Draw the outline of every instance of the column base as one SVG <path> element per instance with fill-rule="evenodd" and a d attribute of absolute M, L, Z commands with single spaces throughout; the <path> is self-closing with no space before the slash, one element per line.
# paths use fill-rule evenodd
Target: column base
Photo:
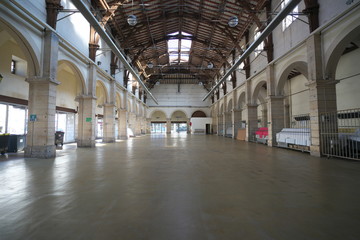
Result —
<path fill-rule="evenodd" d="M 129 138 L 126 136 L 118 136 L 118 139 L 121 140 L 127 140 Z"/>
<path fill-rule="evenodd" d="M 102 142 L 105 143 L 114 143 L 115 142 L 115 138 L 103 138 Z"/>
<path fill-rule="evenodd" d="M 56 156 L 56 147 L 55 145 L 52 145 L 48 146 L 27 146 L 25 149 L 25 151 L 24 156 L 27 158 L 55 158 Z"/>
<path fill-rule="evenodd" d="M 312 156 L 321 157 L 320 147 L 318 146 L 310 146 L 310 155 Z"/>
<path fill-rule="evenodd" d="M 86 147 L 91 148 L 95 147 L 95 140 L 78 140 L 77 143 L 77 147 Z"/>

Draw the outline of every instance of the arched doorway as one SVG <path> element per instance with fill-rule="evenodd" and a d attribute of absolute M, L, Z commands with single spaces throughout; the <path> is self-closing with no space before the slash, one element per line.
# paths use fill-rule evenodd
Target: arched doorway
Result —
<path fill-rule="evenodd" d="M 64 132 L 64 143 L 75 142 L 76 137 L 75 133 L 77 132 L 76 129 L 78 118 L 77 114 L 79 106 L 79 103 L 75 101 L 76 97 L 84 93 L 84 81 L 80 72 L 72 63 L 68 61 L 63 60 L 58 62 L 57 80 L 61 83 L 57 86 L 56 109 L 55 126 L 55 130 Z"/>
<path fill-rule="evenodd" d="M 357 64 L 360 60 L 360 26 L 353 25 L 344 29 L 334 40 L 329 50 L 330 54 L 326 67 L 325 77 L 329 84 L 335 82 L 336 106 L 333 110 L 326 113 L 321 113 L 321 152 L 325 155 L 360 160 L 360 97 L 359 93 L 360 89 L 360 72 Z M 333 99 L 333 96 L 325 96 L 328 98 Z"/>
<path fill-rule="evenodd" d="M 157 110 L 152 113 L 150 118 L 151 124 L 151 132 L 152 134 L 157 133 L 166 133 L 167 131 L 167 125 L 166 127 L 167 120 L 166 115 L 163 111 Z"/>
<path fill-rule="evenodd" d="M 25 134 L 28 134 L 29 125 L 28 121 L 29 85 L 25 80 L 30 77 L 39 75 L 39 63 L 32 47 L 31 38 L 25 35 L 26 33 L 19 30 L 15 27 L 3 20 L 0 15 L 0 49 L 1 53 L 0 64 L 0 71 L 2 78 L 0 82 L 0 134 L 7 133 L 13 135 L 18 135 L 21 139 L 22 144 L 18 144 L 13 148 L 7 151 L 19 151 L 25 149 Z"/>
<path fill-rule="evenodd" d="M 180 110 L 176 111 L 171 115 L 171 133 L 183 134 L 188 132 L 188 128 L 189 120 L 185 113 L 182 111 L 178 111 Z"/>
<path fill-rule="evenodd" d="M 295 149 L 303 151 L 310 151 L 311 141 L 310 109 L 308 80 L 306 75 L 308 75 L 307 64 L 301 61 L 297 61 L 288 65 L 286 69 L 281 74 L 278 85 L 278 93 L 283 97 L 282 99 L 281 106 L 283 110 L 282 114 L 277 117 L 272 115 L 272 141 L 274 141 L 273 145 L 282 147 Z"/>
<path fill-rule="evenodd" d="M 267 101 L 266 103 L 267 95 L 267 85 L 266 81 L 259 81 L 253 91 L 250 105 L 248 105 L 247 110 L 248 119 L 246 127 L 247 129 L 247 137 L 248 141 L 256 141 L 264 143 L 267 143 Z M 261 130 L 261 135 L 260 133 Z"/>
<path fill-rule="evenodd" d="M 97 81 L 96 86 L 96 116 L 96 124 L 95 133 L 96 139 L 103 139 L 104 129 L 104 105 L 107 101 L 107 92 L 106 88 L 102 82 L 101 81 Z"/>

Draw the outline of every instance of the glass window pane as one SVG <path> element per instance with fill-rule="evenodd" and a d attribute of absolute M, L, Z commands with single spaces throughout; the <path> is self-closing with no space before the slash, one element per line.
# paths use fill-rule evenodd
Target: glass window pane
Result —
<path fill-rule="evenodd" d="M 6 116 L 7 114 L 6 109 L 6 105 L 4 104 L 0 104 L 0 133 L 5 133 L 6 129 Z"/>
<path fill-rule="evenodd" d="M 9 108 L 8 128 L 8 133 L 13 134 L 25 134 L 25 126 L 26 114 L 25 107 L 13 106 L 10 105 Z"/>

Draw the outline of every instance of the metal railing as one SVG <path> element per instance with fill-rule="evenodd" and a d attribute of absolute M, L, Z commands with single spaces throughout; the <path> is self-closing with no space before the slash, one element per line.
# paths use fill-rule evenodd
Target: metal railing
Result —
<path fill-rule="evenodd" d="M 276 133 L 276 138 L 277 146 L 285 148 L 289 148 L 302 151 L 308 152 L 310 151 L 311 139 L 310 118 L 309 114 L 303 114 L 297 115 L 290 116 L 290 127 L 286 128 L 283 128 L 280 132 Z"/>
<path fill-rule="evenodd" d="M 334 112 L 324 113 L 320 115 L 320 122 L 321 150 L 322 154 L 329 157 L 331 156 L 349 159 L 360 160 L 360 109 L 351 109 L 349 110 L 343 110 Z"/>

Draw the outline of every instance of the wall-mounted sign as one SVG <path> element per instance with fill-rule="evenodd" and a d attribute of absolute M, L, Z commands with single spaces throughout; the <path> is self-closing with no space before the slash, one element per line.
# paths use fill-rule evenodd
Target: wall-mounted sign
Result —
<path fill-rule="evenodd" d="M 30 114 L 30 118 L 29 121 L 34 122 L 37 120 L 37 115 L 35 114 Z"/>
<path fill-rule="evenodd" d="M 86 122 L 92 122 L 92 118 L 86 118 Z"/>

